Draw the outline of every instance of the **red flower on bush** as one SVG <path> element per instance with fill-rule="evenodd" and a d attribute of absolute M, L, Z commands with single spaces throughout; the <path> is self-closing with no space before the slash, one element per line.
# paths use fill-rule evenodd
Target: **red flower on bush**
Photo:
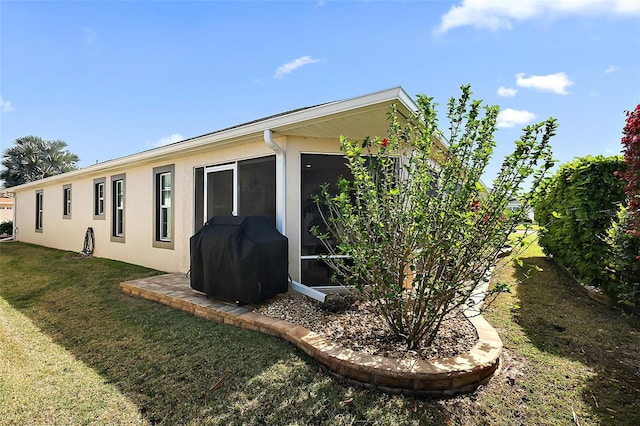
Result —
<path fill-rule="evenodd" d="M 634 111 L 626 111 L 627 118 L 623 132 L 622 143 L 623 147 L 624 161 L 626 165 L 626 171 L 618 175 L 627 182 L 625 190 L 629 200 L 628 209 L 629 213 L 631 230 L 635 232 L 640 232 L 640 104 L 638 104 Z"/>
<path fill-rule="evenodd" d="M 383 147 L 386 147 L 388 145 L 388 141 L 389 142 L 387 138 L 383 138 L 385 139 L 382 139 L 381 143 Z"/>

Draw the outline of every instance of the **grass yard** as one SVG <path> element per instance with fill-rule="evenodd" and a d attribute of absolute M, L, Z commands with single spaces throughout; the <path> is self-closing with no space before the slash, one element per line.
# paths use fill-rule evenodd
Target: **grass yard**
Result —
<path fill-rule="evenodd" d="M 276 338 L 208 321 L 161 305 L 122 294 L 117 284 L 122 281 L 157 273 L 134 265 L 97 258 L 79 259 L 76 254 L 19 243 L 1 243 L 0 248 L 0 424 L 274 424 L 331 424 L 470 425 L 480 424 L 627 425 L 640 424 L 640 321 L 590 301 L 560 269 L 544 259 L 534 245 L 523 257 L 524 263 L 535 263 L 544 269 L 493 304 L 486 316 L 502 335 L 505 347 L 505 364 L 500 374 L 474 394 L 445 399 L 434 399 L 384 394 L 354 387 L 332 378 L 311 359 L 287 343 Z M 507 265 L 495 279 L 517 281 L 521 270 Z"/>

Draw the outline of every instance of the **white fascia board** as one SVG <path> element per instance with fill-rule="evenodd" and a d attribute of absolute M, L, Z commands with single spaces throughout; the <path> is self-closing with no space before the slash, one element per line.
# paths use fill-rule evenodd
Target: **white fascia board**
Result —
<path fill-rule="evenodd" d="M 213 145 L 217 146 L 235 142 L 239 139 L 246 138 L 254 135 L 261 138 L 264 131 L 269 130 L 276 132 L 280 128 L 294 124 L 342 113 L 377 104 L 386 103 L 398 100 L 410 111 L 417 111 L 417 106 L 406 92 L 400 86 L 355 98 L 333 102 L 254 122 L 244 125 L 191 138 L 165 146 L 144 151 L 93 165 L 80 169 L 10 188 L 12 193 L 46 185 L 53 182 L 67 180 L 72 180 L 88 174 L 98 174 L 103 171 L 118 169 L 135 164 L 148 162 L 178 153 L 185 154 Z"/>
<path fill-rule="evenodd" d="M 258 124 L 264 125 L 273 130 L 277 131 L 277 128 L 297 123 L 302 123 L 306 121 L 362 108 L 373 105 L 385 103 L 389 103 L 394 100 L 400 100 L 405 107 L 411 111 L 417 112 L 417 106 L 400 86 L 395 88 L 386 90 L 359 97 L 341 101 L 338 101 L 299 111 L 269 120 L 261 121 Z"/>

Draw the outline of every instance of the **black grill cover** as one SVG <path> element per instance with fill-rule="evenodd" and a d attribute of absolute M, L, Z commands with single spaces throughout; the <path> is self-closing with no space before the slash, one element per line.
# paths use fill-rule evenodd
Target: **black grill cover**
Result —
<path fill-rule="evenodd" d="M 269 218 L 262 216 L 219 216 L 209 220 L 202 229 L 190 238 L 190 284 L 193 289 L 206 293 L 208 296 L 231 302 L 256 304 L 288 290 L 288 240 L 272 224 Z"/>

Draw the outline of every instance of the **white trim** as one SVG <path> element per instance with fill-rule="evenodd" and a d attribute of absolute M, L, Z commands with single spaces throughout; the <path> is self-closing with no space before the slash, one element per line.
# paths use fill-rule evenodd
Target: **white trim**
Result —
<path fill-rule="evenodd" d="M 118 237 L 122 237 L 124 233 L 124 179 L 118 179 L 113 181 L 114 189 L 114 197 L 113 201 L 114 205 L 114 223 L 113 236 Z M 122 217 L 119 216 L 121 212 Z"/>
<path fill-rule="evenodd" d="M 276 227 L 281 234 L 286 235 L 286 154 L 286 150 L 276 143 L 273 139 L 271 130 L 269 128 L 263 132 L 263 138 L 265 142 L 276 154 Z"/>
<path fill-rule="evenodd" d="M 238 211 L 238 184 L 237 161 L 233 162 L 233 163 L 215 166 L 205 167 L 204 172 L 204 211 L 205 223 L 208 219 L 208 174 L 217 172 L 232 170 L 233 186 L 232 215 L 237 217 Z"/>

